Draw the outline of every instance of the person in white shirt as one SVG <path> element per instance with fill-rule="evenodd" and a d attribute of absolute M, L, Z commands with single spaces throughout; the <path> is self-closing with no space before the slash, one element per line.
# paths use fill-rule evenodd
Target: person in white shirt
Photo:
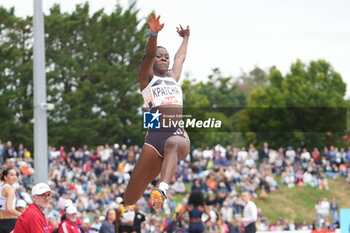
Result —
<path fill-rule="evenodd" d="M 257 206 L 255 204 L 251 199 L 252 199 L 250 193 L 245 191 L 246 192 L 242 192 L 241 197 L 242 199 L 245 203 L 246 204 L 243 211 L 243 218 L 237 220 L 240 222 L 244 225 L 245 229 L 245 233 L 255 233 L 256 231 L 256 224 L 255 224 L 257 220 L 258 214 Z"/>
<path fill-rule="evenodd" d="M 322 212 L 323 217 L 329 218 L 328 217 L 330 210 L 330 203 L 329 203 L 327 198 L 325 196 L 321 202 L 321 206 Z"/>
<path fill-rule="evenodd" d="M 18 218 L 22 213 L 16 210 L 16 200 L 15 189 L 13 186 L 17 181 L 17 172 L 14 168 L 10 167 L 6 168 L 2 171 L 1 177 L 0 188 L 0 232 L 5 233 L 12 232 L 15 226 L 16 222 Z"/>
<path fill-rule="evenodd" d="M 292 147 L 290 146 L 289 145 L 288 149 L 285 154 L 286 158 L 293 162 L 294 162 L 296 155 L 296 154 Z"/>
<path fill-rule="evenodd" d="M 257 162 L 259 158 L 259 153 L 255 148 L 253 144 L 250 144 L 248 154 L 252 157 L 255 162 Z"/>
<path fill-rule="evenodd" d="M 250 168 L 252 168 L 255 163 L 255 162 L 252 157 L 253 156 L 249 155 L 248 156 L 244 163 L 246 165 Z"/>
<path fill-rule="evenodd" d="M 269 156 L 268 160 L 270 164 L 274 164 L 278 156 L 278 154 L 276 150 L 272 150 L 272 148 L 269 152 L 268 156 Z"/>
<path fill-rule="evenodd" d="M 306 148 L 304 148 L 302 153 L 301 154 L 301 159 L 308 162 L 310 161 L 311 157 L 310 153 L 308 152 Z"/>
<path fill-rule="evenodd" d="M 233 208 L 229 206 L 229 202 L 227 201 L 226 200 L 223 204 L 223 208 L 222 206 L 221 211 L 222 220 L 226 222 L 231 222 L 233 218 Z"/>
<path fill-rule="evenodd" d="M 210 159 L 213 159 L 213 154 L 212 150 L 209 149 L 209 147 L 206 147 L 203 151 L 202 155 L 204 159 L 208 159 L 206 160 Z"/>
<path fill-rule="evenodd" d="M 243 148 L 237 153 L 237 161 L 242 164 L 243 163 L 244 163 L 248 156 L 248 152 L 247 152 L 245 147 L 241 147 Z"/>

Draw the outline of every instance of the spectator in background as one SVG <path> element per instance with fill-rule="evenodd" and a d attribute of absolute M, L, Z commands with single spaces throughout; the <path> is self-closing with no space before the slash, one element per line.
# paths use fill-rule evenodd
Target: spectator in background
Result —
<path fill-rule="evenodd" d="M 275 162 L 273 169 L 276 175 L 280 176 L 284 168 L 283 167 L 283 158 L 285 157 L 283 157 L 279 154 L 276 159 Z"/>
<path fill-rule="evenodd" d="M 323 212 L 321 204 L 321 200 L 317 200 L 317 202 L 315 206 L 316 211 L 317 219 L 318 228 L 321 228 L 321 220 L 323 217 Z"/>
<path fill-rule="evenodd" d="M 270 149 L 269 152 L 268 156 L 268 160 L 269 164 L 270 164 L 274 165 L 276 161 L 276 160 L 279 155 L 276 150 Z"/>
<path fill-rule="evenodd" d="M 229 202 L 228 201 L 224 201 L 223 206 L 220 211 L 221 212 L 222 220 L 228 223 L 232 223 L 231 222 L 233 219 L 233 212 L 234 212 L 232 207 L 229 206 Z"/>
<path fill-rule="evenodd" d="M 202 214 L 205 213 L 208 217 L 205 222 L 209 222 L 211 218 L 211 216 L 206 206 L 205 205 L 204 198 L 202 193 L 198 191 L 194 191 L 196 192 L 192 192 L 189 198 L 188 202 L 186 206 L 179 214 L 180 219 L 182 219 L 184 214 L 187 212 L 189 213 L 189 227 L 188 232 L 191 233 L 199 233 L 204 232 L 204 225 L 202 221 Z"/>
<path fill-rule="evenodd" d="M 335 163 L 336 167 L 339 167 L 340 163 L 341 165 L 342 159 L 342 153 L 343 152 L 339 151 L 338 147 L 335 147 L 335 151 L 336 157 L 335 155 L 336 159 L 336 165 Z"/>
<path fill-rule="evenodd" d="M 135 216 L 134 205 L 130 205 L 126 206 L 125 207 L 123 203 L 121 203 L 119 208 L 116 211 L 117 221 L 119 218 L 119 232 L 124 233 L 133 233 L 134 231 L 133 227 L 134 223 Z"/>
<path fill-rule="evenodd" d="M 109 146 L 107 143 L 103 149 L 101 149 L 100 154 L 101 162 L 106 162 L 112 157 L 113 151 Z"/>
<path fill-rule="evenodd" d="M 204 159 L 209 160 L 213 159 L 213 153 L 211 149 L 210 149 L 207 145 L 203 151 L 202 155 Z"/>
<path fill-rule="evenodd" d="M 281 158 L 285 158 L 285 154 L 283 149 L 284 148 L 280 147 L 279 146 L 278 153 L 281 157 Z"/>
<path fill-rule="evenodd" d="M 329 161 L 331 162 L 331 166 L 332 165 L 336 163 L 336 150 L 334 146 L 332 146 L 334 145 L 330 146 L 329 153 Z"/>
<path fill-rule="evenodd" d="M 256 226 L 255 224 L 257 220 L 258 214 L 257 208 L 255 204 L 251 199 L 252 199 L 250 193 L 248 192 L 243 192 L 242 195 L 242 199 L 246 204 L 244 208 L 243 214 L 243 218 L 237 220 L 243 224 L 245 229 L 245 233 L 255 233 L 256 231 Z"/>
<path fill-rule="evenodd" d="M 231 161 L 233 158 L 233 151 L 231 145 L 227 145 L 226 147 L 226 151 L 225 156 L 228 161 Z"/>
<path fill-rule="evenodd" d="M 5 164 L 7 159 L 15 158 L 17 157 L 17 153 L 12 146 L 12 142 L 10 141 L 8 141 L 4 149 L 3 156 L 3 161 Z"/>
<path fill-rule="evenodd" d="M 330 209 L 330 204 L 327 199 L 325 196 L 321 202 L 321 204 L 322 214 L 323 218 L 328 218 Z"/>
<path fill-rule="evenodd" d="M 262 148 L 260 153 L 258 154 L 260 154 L 262 159 L 264 160 L 268 160 L 269 158 L 269 154 L 270 148 L 269 150 L 268 143 L 266 142 L 263 143 L 263 148 Z"/>
<path fill-rule="evenodd" d="M 115 222 L 116 218 L 116 211 L 112 209 L 108 209 L 110 210 L 107 210 L 105 221 L 103 222 L 99 231 L 99 233 L 114 233 L 118 232 L 116 230 Z"/>
<path fill-rule="evenodd" d="M 146 219 L 145 215 L 144 213 L 140 211 L 140 201 L 138 201 L 134 206 L 135 215 L 134 219 L 133 230 L 137 233 L 141 233 L 141 225 Z"/>
<path fill-rule="evenodd" d="M 296 155 L 296 152 L 294 151 L 292 146 L 288 146 L 287 151 L 286 150 L 285 155 L 286 159 L 287 159 L 293 163 L 294 163 Z"/>
<path fill-rule="evenodd" d="M 332 224 L 335 224 L 337 222 L 338 216 L 338 204 L 335 198 L 332 198 L 332 203 L 331 201 L 330 207 L 332 219 Z"/>
<path fill-rule="evenodd" d="M 183 181 L 183 177 L 181 176 L 177 178 L 175 183 L 173 184 L 173 188 L 175 192 L 175 193 L 180 194 L 184 194 L 186 193 L 186 189 L 185 185 Z"/>
<path fill-rule="evenodd" d="M 301 159 L 300 159 L 302 151 L 301 147 L 297 147 L 296 152 L 295 162 L 300 162 Z"/>
<path fill-rule="evenodd" d="M 46 229 L 48 225 L 44 214 L 43 213 L 49 205 L 53 192 L 47 184 L 43 183 L 39 183 L 33 187 L 32 191 L 32 195 L 33 203 L 29 205 L 27 209 L 22 213 L 17 222 L 13 233 L 46 233 Z"/>
<path fill-rule="evenodd" d="M 2 171 L 1 178 L 2 183 L 0 185 L 0 232 L 7 233 L 12 232 L 15 226 L 17 219 L 22 213 L 16 210 L 16 201 L 15 190 L 12 185 L 16 183 L 17 179 L 17 171 L 13 168 L 7 168 Z"/>
<path fill-rule="evenodd" d="M 17 200 L 16 206 L 16 210 L 21 213 L 23 213 L 25 211 L 26 207 L 26 205 L 27 205 L 25 201 L 21 199 Z"/>
<path fill-rule="evenodd" d="M 302 164 L 303 169 L 305 170 L 307 167 L 311 158 L 311 156 L 309 152 L 308 152 L 306 148 L 303 148 L 303 150 L 300 157 Z"/>
<path fill-rule="evenodd" d="M 252 158 L 255 162 L 256 163 L 258 162 L 259 158 L 259 153 L 256 149 L 253 144 L 250 144 L 248 153 Z"/>
<path fill-rule="evenodd" d="M 47 219 L 48 224 L 46 229 L 47 231 L 47 233 L 56 233 L 56 232 L 58 233 L 58 223 L 56 219 L 52 216 L 48 216 Z"/>
<path fill-rule="evenodd" d="M 65 161 L 67 158 L 67 156 L 64 149 L 64 146 L 60 146 L 59 155 L 59 159 L 60 157 L 61 161 Z"/>
<path fill-rule="evenodd" d="M 242 149 L 237 153 L 237 162 L 241 163 L 241 164 L 245 163 L 246 160 L 248 156 L 248 152 L 247 152 L 245 147 L 240 148 Z"/>
<path fill-rule="evenodd" d="M 254 164 L 255 166 L 255 162 L 251 155 L 248 155 L 248 156 L 245 161 L 244 163 L 248 168 L 252 168 L 253 166 Z"/>
<path fill-rule="evenodd" d="M 24 159 L 25 157 L 25 149 L 23 144 L 21 142 L 18 147 L 17 154 L 18 157 Z"/>
<path fill-rule="evenodd" d="M 312 158 L 316 164 L 320 164 L 321 160 L 321 155 L 318 149 L 318 148 L 315 147 L 311 155 L 312 157 Z"/>
<path fill-rule="evenodd" d="M 329 161 L 330 160 L 330 156 L 328 148 L 326 146 L 323 148 L 322 155 L 322 156 L 324 159 Z"/>
<path fill-rule="evenodd" d="M 91 228 L 97 231 L 99 231 L 102 225 L 101 221 L 104 221 L 104 217 L 102 216 L 98 216 L 97 214 L 94 218 L 94 221 L 92 225 L 91 224 Z"/>
<path fill-rule="evenodd" d="M 3 161 L 4 161 L 3 154 L 4 156 L 4 146 L 1 139 L 0 140 L 0 162 Z"/>
<path fill-rule="evenodd" d="M 60 225 L 59 229 L 59 233 L 81 233 L 81 232 L 76 222 L 77 216 L 77 209 L 75 206 L 71 205 L 66 210 L 66 219 L 64 219 Z"/>
<path fill-rule="evenodd" d="M 83 223 L 83 225 L 79 228 L 85 233 L 90 233 L 94 232 L 91 230 L 93 230 L 91 226 L 90 227 L 90 222 L 89 218 L 84 218 Z"/>

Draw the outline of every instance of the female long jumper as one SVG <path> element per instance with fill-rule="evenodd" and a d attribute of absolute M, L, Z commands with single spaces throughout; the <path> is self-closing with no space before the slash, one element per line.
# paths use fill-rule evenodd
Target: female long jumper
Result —
<path fill-rule="evenodd" d="M 163 29 L 164 25 L 159 22 L 160 17 L 154 13 L 148 16 L 147 22 L 150 28 L 151 32 L 147 47 L 146 54 L 139 70 L 140 90 L 142 93 L 147 109 L 153 112 L 159 112 L 164 115 L 173 116 L 172 122 L 182 120 L 182 109 L 183 107 L 181 86 L 178 84 L 185 59 L 190 32 L 189 25 L 185 30 L 181 25 L 177 28 L 177 32 L 183 39 L 180 47 L 175 55 L 173 67 L 169 71 L 169 52 L 163 47 L 157 46 L 157 41 L 158 33 Z M 160 174 L 160 179 L 159 188 L 154 189 L 151 194 L 151 199 L 154 201 L 153 208 L 157 210 L 161 210 L 172 178 L 175 172 L 178 162 L 184 159 L 188 154 L 190 150 L 190 141 L 184 129 L 178 126 L 166 128 L 162 127 L 159 129 L 149 129 L 145 139 L 145 142 L 140 157 L 133 171 L 124 196 L 124 204 L 131 205 L 135 203 L 141 196 L 151 181 L 155 179 Z"/>

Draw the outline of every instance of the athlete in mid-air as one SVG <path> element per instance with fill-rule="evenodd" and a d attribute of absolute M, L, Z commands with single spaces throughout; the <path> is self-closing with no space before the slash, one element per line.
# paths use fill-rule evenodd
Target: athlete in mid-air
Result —
<path fill-rule="evenodd" d="M 147 109 L 153 112 L 159 112 L 164 116 L 174 116 L 171 120 L 174 122 L 182 120 L 183 97 L 181 87 L 178 83 L 181 75 L 183 64 L 186 58 L 187 48 L 190 32 L 189 25 L 185 30 L 181 25 L 177 28 L 177 32 L 183 39 L 180 47 L 174 57 L 174 64 L 170 70 L 169 52 L 163 47 L 157 46 L 157 41 L 158 33 L 163 29 L 164 25 L 159 22 L 160 17 L 154 13 L 148 16 L 147 22 L 151 31 L 147 47 L 146 54 L 139 70 L 140 90 L 142 93 Z M 177 167 L 177 163 L 185 158 L 190 151 L 190 141 L 184 129 L 178 126 L 173 126 L 168 128 L 162 127 L 159 129 L 149 129 L 147 133 L 140 157 L 136 164 L 123 197 L 125 205 L 132 205 L 140 198 L 151 181 L 155 179 L 160 174 L 159 186 L 153 190 L 151 194 L 151 198 L 154 202 L 153 207 L 156 210 L 161 210 L 171 181 Z"/>

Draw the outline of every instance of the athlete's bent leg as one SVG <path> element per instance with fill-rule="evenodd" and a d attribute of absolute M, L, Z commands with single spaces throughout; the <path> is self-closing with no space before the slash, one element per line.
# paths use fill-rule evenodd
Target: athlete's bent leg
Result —
<path fill-rule="evenodd" d="M 124 194 L 123 200 L 126 205 L 132 205 L 137 202 L 137 201 L 142 195 L 149 184 L 153 180 L 158 176 L 161 170 L 163 159 L 157 152 L 154 148 L 146 144 L 144 144 L 141 154 L 139 158 L 131 175 L 131 177 Z"/>
<path fill-rule="evenodd" d="M 159 189 L 154 189 L 151 194 L 151 198 L 154 203 L 153 208 L 156 210 L 161 210 L 166 196 L 169 185 L 177 167 L 177 163 L 185 158 L 189 152 L 189 147 L 190 143 L 187 139 L 177 136 L 173 136 L 168 138 L 164 146 L 164 160 L 162 164 L 161 171 L 161 175 L 160 180 Z"/>

